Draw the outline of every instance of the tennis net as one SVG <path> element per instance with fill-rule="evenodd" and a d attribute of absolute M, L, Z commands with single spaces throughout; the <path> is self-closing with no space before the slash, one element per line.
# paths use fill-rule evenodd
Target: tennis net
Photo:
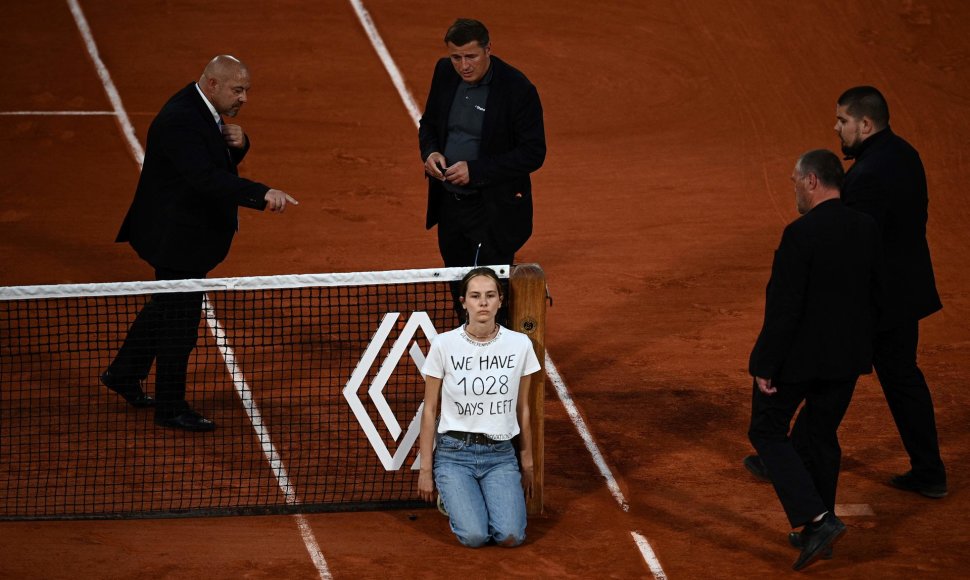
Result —
<path fill-rule="evenodd" d="M 424 388 L 419 369 L 432 337 L 459 324 L 451 290 L 468 268 L 75 285 L 0 287 L 0 519 L 109 518 L 344 510 L 424 505 L 417 495 L 418 437 Z M 189 359 L 185 399 L 196 411 L 218 424 L 214 432 L 196 433 L 156 427 L 152 409 L 129 407 L 123 398 L 98 382 L 120 347 L 135 317 L 152 296 L 203 292 L 197 344 Z M 509 278 L 509 266 L 494 266 L 502 278 Z M 151 375 L 146 382 L 146 392 L 153 393 Z"/>

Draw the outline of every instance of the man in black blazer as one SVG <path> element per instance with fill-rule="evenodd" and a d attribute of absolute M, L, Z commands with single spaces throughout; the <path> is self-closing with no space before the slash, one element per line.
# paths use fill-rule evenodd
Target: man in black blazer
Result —
<path fill-rule="evenodd" d="M 115 241 L 129 242 L 141 258 L 154 268 L 157 281 L 202 278 L 226 257 L 237 226 L 237 206 L 282 213 L 287 205 L 298 202 L 284 192 L 238 176 L 237 167 L 249 149 L 250 141 L 239 125 L 223 123 L 223 116 L 234 117 L 248 98 L 250 76 L 247 67 L 233 56 L 221 55 L 209 61 L 198 83 L 191 83 L 171 97 L 152 122 L 148 133 L 144 163 L 133 201 Z M 185 383 L 189 356 L 196 343 L 201 310 L 202 292 L 155 293 L 139 313 L 115 359 L 101 377 L 102 383 L 136 407 L 155 407 L 155 423 L 161 426 L 194 431 L 210 431 L 216 424 L 193 411 L 185 401 Z M 154 361 L 156 365 L 156 399 L 145 394 L 141 386 Z"/>
<path fill-rule="evenodd" d="M 851 398 L 858 376 L 871 370 L 873 332 L 880 308 L 880 243 L 876 223 L 870 216 L 843 206 L 838 196 L 844 173 L 838 156 L 824 149 L 806 152 L 797 163 L 792 175 L 800 218 L 786 227 L 775 256 L 767 289 L 764 323 L 750 357 L 749 370 L 754 378 L 751 421 L 748 434 L 767 471 L 792 527 L 805 527 L 792 538 L 802 550 L 793 567 L 798 571 L 828 552 L 846 528 L 833 512 L 841 457 L 837 431 Z M 806 436 L 795 442 L 788 436 L 790 423 L 802 401 L 805 405 L 799 415 Z"/>
<path fill-rule="evenodd" d="M 487 28 L 477 20 L 457 19 L 444 36 L 450 57 L 438 60 L 419 129 L 419 141 L 424 168 L 429 180 L 426 228 L 438 227 L 438 244 L 446 267 L 491 264 L 512 264 L 515 254 L 531 236 L 533 209 L 530 174 L 541 167 L 546 153 L 542 108 L 536 88 L 522 73 L 491 54 L 491 46 Z"/>
<path fill-rule="evenodd" d="M 940 499 L 947 495 L 946 471 L 940 454 L 934 409 L 929 389 L 917 362 L 919 320 L 943 308 L 937 291 L 926 235 L 928 197 L 925 171 L 918 152 L 890 129 L 888 103 L 875 87 L 861 86 L 846 90 L 838 99 L 835 128 L 847 158 L 856 160 L 846 174 L 842 195 L 845 205 L 872 215 L 879 226 L 883 244 L 888 300 L 887 315 L 875 337 L 873 363 L 904 446 L 910 457 L 911 471 L 890 478 L 891 486 Z"/>

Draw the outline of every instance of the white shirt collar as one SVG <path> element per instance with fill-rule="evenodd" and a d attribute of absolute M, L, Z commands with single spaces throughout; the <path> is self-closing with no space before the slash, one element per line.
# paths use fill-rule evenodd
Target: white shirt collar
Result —
<path fill-rule="evenodd" d="M 207 98 L 201 90 L 198 84 L 199 83 L 195 83 L 195 87 L 200 96 L 202 97 L 204 102 L 208 108 L 213 117 L 216 124 L 219 124 L 221 117 L 214 107 Z"/>

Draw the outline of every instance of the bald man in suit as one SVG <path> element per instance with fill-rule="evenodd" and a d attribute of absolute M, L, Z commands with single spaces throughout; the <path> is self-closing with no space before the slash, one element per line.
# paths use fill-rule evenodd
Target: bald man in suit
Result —
<path fill-rule="evenodd" d="M 157 281 L 203 278 L 226 257 L 238 225 L 237 207 L 279 212 L 298 202 L 287 193 L 238 176 L 237 167 L 250 148 L 249 138 L 238 124 L 225 124 L 224 117 L 234 118 L 247 100 L 251 83 L 249 69 L 235 57 L 221 54 L 207 64 L 198 82 L 191 82 L 167 101 L 149 127 L 144 163 L 134 198 L 115 241 L 130 243 L 140 257 L 153 267 Z M 115 359 L 101 377 L 102 384 L 123 397 L 133 407 L 155 407 L 155 422 L 159 426 L 190 431 L 212 431 L 217 425 L 193 410 L 185 400 L 185 385 L 189 355 L 197 342 L 202 296 L 200 292 L 175 292 L 154 294 L 139 313 Z M 141 386 L 153 363 L 157 366 L 155 399 L 146 394 Z"/>

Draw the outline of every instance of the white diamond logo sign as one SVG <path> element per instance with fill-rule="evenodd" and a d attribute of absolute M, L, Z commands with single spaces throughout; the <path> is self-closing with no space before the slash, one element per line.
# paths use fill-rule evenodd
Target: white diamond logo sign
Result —
<path fill-rule="evenodd" d="M 356 416 L 357 420 L 386 470 L 393 471 L 400 469 L 419 435 L 423 402 L 417 409 L 402 439 L 402 429 L 384 395 L 383 390 L 406 350 L 419 371 L 424 363 L 425 355 L 413 339 L 420 328 L 429 341 L 438 334 L 426 312 L 419 311 L 411 314 L 405 326 L 382 362 L 379 371 L 368 387 L 367 394 L 377 409 L 381 419 L 394 441 L 399 442 L 396 450 L 392 455 L 359 397 L 358 392 L 400 317 L 398 312 L 387 313 L 361 358 L 343 390 L 344 396 Z M 410 469 L 417 469 L 421 466 L 417 459 Z"/>

